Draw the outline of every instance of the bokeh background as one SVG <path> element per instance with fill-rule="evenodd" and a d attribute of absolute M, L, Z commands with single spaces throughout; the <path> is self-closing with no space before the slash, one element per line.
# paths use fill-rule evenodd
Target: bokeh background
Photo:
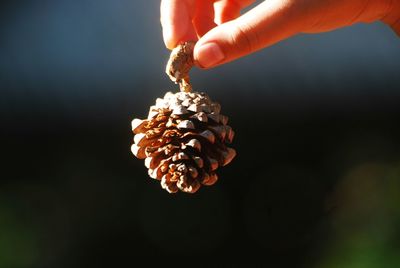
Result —
<path fill-rule="evenodd" d="M 1 147 L 0 192 L 0 267 L 137 267 L 142 260 L 149 265 L 157 263 L 192 266 L 247 267 L 250 263 L 262 267 L 400 267 L 400 38 L 382 23 L 355 26 L 323 34 L 297 36 L 235 62 L 208 71 L 192 70 L 193 86 L 220 102 L 236 133 L 234 146 L 239 154 L 232 164 L 220 170 L 220 181 L 213 187 L 203 188 L 195 195 L 179 194 L 171 195 L 161 189 L 159 183 L 149 178 L 142 161 L 135 159 L 130 152 L 132 137 L 130 122 L 133 118 L 146 116 L 149 106 L 168 90 L 178 90 L 163 72 L 170 52 L 163 46 L 159 15 L 159 1 L 133 0 L 102 0 L 10 1 L 0 3 L 0 129 Z"/>

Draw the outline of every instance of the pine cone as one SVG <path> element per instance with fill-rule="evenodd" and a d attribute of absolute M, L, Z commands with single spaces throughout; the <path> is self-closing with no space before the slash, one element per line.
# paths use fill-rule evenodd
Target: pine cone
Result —
<path fill-rule="evenodd" d="M 184 192 L 193 193 L 197 191 L 201 185 L 213 185 L 218 178 L 215 172 L 218 167 L 228 164 L 236 155 L 235 150 L 226 146 L 226 142 L 231 144 L 234 134 L 233 130 L 227 124 L 228 118 L 220 113 L 220 104 L 211 101 L 205 93 L 189 92 L 179 92 L 174 94 L 168 91 L 163 99 L 157 98 L 155 107 L 151 105 L 147 120 L 136 119 L 132 120 L 132 129 L 134 133 L 134 143 L 131 148 L 134 155 L 140 159 L 145 159 L 145 165 L 148 169 L 149 176 L 155 179 L 161 180 L 161 186 L 169 192 L 174 193 L 180 190 Z"/>

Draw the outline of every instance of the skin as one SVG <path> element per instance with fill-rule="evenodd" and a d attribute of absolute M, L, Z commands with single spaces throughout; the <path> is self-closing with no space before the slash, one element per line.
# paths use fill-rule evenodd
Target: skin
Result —
<path fill-rule="evenodd" d="M 242 9 L 255 2 L 254 0 L 161 0 L 161 19 L 164 41 L 168 49 L 172 49 L 179 43 L 187 41 L 197 41 L 194 51 L 194 57 L 197 65 L 202 68 L 211 68 L 231 61 L 272 45 L 276 43 L 299 33 L 317 33 L 329 31 L 361 22 L 368 23 L 380 20 L 392 27 L 395 32 L 400 36 L 400 0 L 269 0 L 263 1 L 249 11 L 242 15 L 240 13 Z"/>

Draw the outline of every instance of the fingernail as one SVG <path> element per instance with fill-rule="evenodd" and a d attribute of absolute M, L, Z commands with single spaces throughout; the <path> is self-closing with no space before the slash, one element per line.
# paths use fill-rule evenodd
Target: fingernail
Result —
<path fill-rule="evenodd" d="M 164 42 L 167 48 L 172 49 L 173 49 L 172 38 L 172 34 L 171 27 L 165 26 L 163 28 L 163 36 Z"/>
<path fill-rule="evenodd" d="M 197 49 L 196 58 L 196 59 L 198 63 L 201 67 L 206 68 L 211 67 L 221 62 L 225 59 L 225 56 L 219 45 L 213 42 L 209 43 L 207 43 L 202 45 Z"/>

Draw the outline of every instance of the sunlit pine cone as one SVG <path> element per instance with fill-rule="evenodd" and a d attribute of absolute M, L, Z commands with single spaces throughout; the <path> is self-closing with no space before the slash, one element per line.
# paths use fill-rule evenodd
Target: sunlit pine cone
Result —
<path fill-rule="evenodd" d="M 131 148 L 134 155 L 140 159 L 145 159 L 145 165 L 148 169 L 150 177 L 161 180 L 161 186 L 169 192 L 174 193 L 180 190 L 184 192 L 193 193 L 197 191 L 201 185 L 213 185 L 218 178 L 215 172 L 218 167 L 226 165 L 235 157 L 236 153 L 234 149 L 227 147 L 226 143 L 231 143 L 234 135 L 233 130 L 227 124 L 228 118 L 220 113 L 220 105 L 212 101 L 205 93 L 189 92 L 179 92 L 174 94 L 168 91 L 163 99 L 157 98 L 155 107 L 151 105 L 147 120 L 136 119 L 132 120 L 132 129 L 134 133 L 134 143 Z"/>

